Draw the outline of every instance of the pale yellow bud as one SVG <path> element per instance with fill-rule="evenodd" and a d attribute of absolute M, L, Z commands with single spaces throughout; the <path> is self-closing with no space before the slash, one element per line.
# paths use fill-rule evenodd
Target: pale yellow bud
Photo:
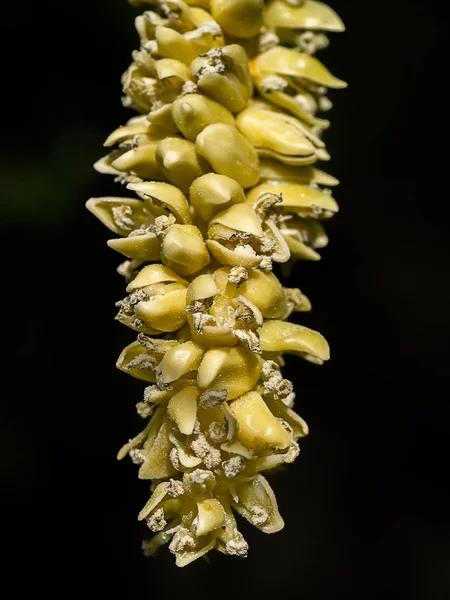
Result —
<path fill-rule="evenodd" d="M 205 274 L 199 276 L 195 278 L 188 288 L 187 293 L 187 303 L 191 306 L 195 301 L 202 300 L 214 297 L 217 294 L 218 290 L 213 276 L 209 274 Z"/>
<path fill-rule="evenodd" d="M 197 504 L 198 512 L 198 522 L 196 530 L 196 535 L 199 537 L 205 535 L 210 532 L 223 526 L 224 522 L 224 511 L 220 502 L 217 499 L 212 498 L 201 501 Z"/>
<path fill-rule="evenodd" d="M 282 353 L 287 352 L 297 354 L 312 361 L 320 364 L 325 361 L 329 360 L 330 356 L 329 346 L 324 337 L 319 333 L 303 326 L 284 321 L 272 320 L 266 322 L 259 330 L 261 350 L 264 352 L 275 352 Z"/>
<path fill-rule="evenodd" d="M 168 415 L 176 424 L 181 433 L 187 435 L 192 434 L 197 416 L 197 400 L 199 393 L 197 388 L 193 387 L 187 387 L 174 395 L 169 401 L 167 411 L 168 409 Z"/>
<path fill-rule="evenodd" d="M 178 283 L 165 285 L 164 293 L 155 296 L 146 301 L 142 301 L 137 304 L 135 308 L 135 312 L 138 319 L 142 320 L 147 327 L 161 332 L 173 332 L 179 329 L 186 321 L 187 317 L 185 309 L 186 307 L 186 288 Z"/>
<path fill-rule="evenodd" d="M 196 227 L 192 225 L 172 225 L 168 230 L 163 240 L 161 253 L 163 262 L 169 267 L 181 275 L 185 276 L 194 274 L 209 264 L 210 258 L 202 236 L 200 230 Z"/>
<path fill-rule="evenodd" d="M 200 90 L 213 99 L 220 103 L 233 113 L 237 113 L 245 107 L 254 90 L 249 70 L 248 59 L 242 46 L 234 44 L 221 48 L 217 48 L 198 58 L 192 62 L 190 68 Z"/>
<path fill-rule="evenodd" d="M 287 430 L 282 426 L 280 422 L 271 412 L 260 395 L 256 392 L 250 392 L 234 400 L 228 405 L 231 413 L 237 421 L 238 425 L 238 439 L 247 447 L 253 449 L 261 449 L 267 447 L 273 447 L 281 449 L 287 448 L 292 442 L 291 437 Z"/>
<path fill-rule="evenodd" d="M 178 129 L 173 119 L 172 112 L 172 107 L 173 103 L 169 101 L 168 103 L 160 105 L 161 104 L 156 104 L 148 114 L 147 117 L 152 126 L 153 130 L 157 130 L 163 132 L 160 139 L 168 135 L 174 136 L 179 133 Z"/>
<path fill-rule="evenodd" d="M 165 355 L 158 367 L 161 377 L 162 383 L 167 384 L 175 381 L 190 371 L 194 371 L 198 368 L 204 353 L 204 347 L 194 342 L 187 342 L 183 344 L 178 344 L 169 350 Z"/>
<path fill-rule="evenodd" d="M 160 25 L 156 27 L 155 35 L 155 39 L 157 43 L 157 53 L 161 56 L 178 60 L 189 66 L 195 58 L 210 51 L 215 48 L 223 46 L 225 42 L 220 28 L 205 11 L 195 10 L 191 10 L 189 17 L 193 18 L 189 26 L 186 24 L 184 28 L 191 29 L 183 34 L 168 27 Z"/>
<path fill-rule="evenodd" d="M 177 59 L 187 65 L 190 65 L 191 63 L 198 55 L 196 50 L 192 43 L 188 40 L 180 33 L 168 27 L 158 26 L 156 30 L 155 38 L 157 43 L 158 54 L 167 58 Z"/>
<path fill-rule="evenodd" d="M 211 168 L 205 160 L 197 154 L 194 143 L 187 140 L 172 137 L 168 137 L 158 142 L 155 155 L 156 161 L 161 171 L 168 180 L 179 188 L 182 192 L 187 193 L 192 182 L 197 178 L 211 170 Z"/>
<path fill-rule="evenodd" d="M 213 49 L 223 47 L 225 44 L 225 40 L 221 29 L 218 23 L 214 21 L 211 15 L 202 9 L 195 8 L 191 9 L 191 13 L 197 22 L 196 25 L 197 28 L 192 31 L 186 33 L 185 37 L 189 39 L 195 49 L 198 56 L 207 53 Z"/>
<path fill-rule="evenodd" d="M 188 140 L 195 141 L 198 135 L 209 125 L 216 123 L 221 123 L 233 126 L 235 125 L 235 120 L 231 112 L 219 103 L 201 94 L 188 94 L 177 99 L 172 106 L 172 114 L 174 122 L 180 131 Z"/>
<path fill-rule="evenodd" d="M 210 237 L 214 237 L 213 233 L 215 226 L 220 226 L 221 229 L 226 228 L 230 230 L 230 236 L 235 231 L 244 232 L 259 237 L 263 237 L 263 232 L 260 221 L 255 212 L 248 204 L 241 203 L 234 205 L 219 213 L 210 221 L 210 227 L 209 232 L 211 233 Z"/>
<path fill-rule="evenodd" d="M 156 383 L 156 379 L 155 368 L 168 350 L 178 347 L 178 343 L 174 340 L 152 340 L 154 345 L 154 351 L 147 350 L 138 340 L 124 348 L 117 361 L 116 366 L 118 369 L 136 378 L 152 383 Z"/>
<path fill-rule="evenodd" d="M 198 384 L 201 389 L 221 390 L 225 388 L 228 392 L 228 400 L 233 399 L 243 394 L 252 389 L 258 380 L 261 368 L 259 361 L 256 355 L 247 349 L 235 347 L 229 348 L 216 348 L 208 350 L 204 356 L 198 369 Z"/>
<path fill-rule="evenodd" d="M 190 187 L 189 196 L 192 205 L 199 216 L 206 222 L 210 221 L 216 213 L 225 209 L 234 204 L 238 204 L 245 201 L 244 191 L 237 181 L 227 176 L 214 173 L 209 173 L 195 180 Z"/>
<path fill-rule="evenodd" d="M 246 138 L 232 126 L 223 124 L 213 124 L 205 128 L 198 136 L 196 142 L 197 151 L 211 164 L 215 172 L 233 178 L 243 189 L 256 185 L 259 180 L 259 163 L 256 151 Z"/>
<path fill-rule="evenodd" d="M 310 164 L 319 158 L 324 159 L 330 158 L 323 148 L 324 144 L 294 117 L 278 111 L 258 102 L 241 112 L 238 116 L 236 123 L 239 130 L 254 147 L 260 156 L 276 158 L 280 161 L 290 165 Z"/>
<path fill-rule="evenodd" d="M 187 81 L 192 80 L 190 69 L 182 61 L 169 58 L 165 58 L 160 60 L 155 61 L 155 66 L 157 77 L 161 81 L 167 86 L 173 86 L 180 87 L 180 81 L 181 85 Z"/>
<path fill-rule="evenodd" d="M 270 0 L 266 5 L 264 15 L 264 21 L 267 26 L 272 28 L 317 30 L 335 32 L 341 32 L 345 30 L 345 26 L 335 11 L 323 3 L 312 0 L 306 0 L 297 5 L 280 0 Z"/>
<path fill-rule="evenodd" d="M 139 289 L 159 283 L 176 282 L 187 286 L 188 282 L 182 278 L 175 272 L 163 265 L 159 264 L 153 264 L 144 267 L 134 279 L 127 286 L 126 291 L 129 293 L 137 289 Z"/>
<path fill-rule="evenodd" d="M 264 0 L 211 0 L 211 11 L 214 18 L 220 25 L 226 34 L 240 38 L 250 38 L 258 34 L 263 21 L 264 4 Z"/>
<path fill-rule="evenodd" d="M 107 245 L 111 248 L 129 258 L 132 259 L 148 261 L 158 260 L 160 256 L 160 241 L 152 231 L 140 234 L 134 234 L 134 233 L 127 237 L 119 238 L 108 240 Z"/>
<path fill-rule="evenodd" d="M 153 141 L 145 145 L 134 148 L 125 152 L 116 158 L 111 162 L 111 166 L 118 171 L 135 175 L 139 177 L 161 181 L 165 178 L 156 160 L 156 155 L 157 141 Z"/>
<path fill-rule="evenodd" d="M 251 269 L 249 272 L 248 280 L 243 282 L 239 288 L 239 292 L 258 307 L 264 318 L 271 319 L 281 318 L 285 315 L 287 310 L 284 291 L 277 277 L 272 272 L 266 272 L 256 269 Z"/>

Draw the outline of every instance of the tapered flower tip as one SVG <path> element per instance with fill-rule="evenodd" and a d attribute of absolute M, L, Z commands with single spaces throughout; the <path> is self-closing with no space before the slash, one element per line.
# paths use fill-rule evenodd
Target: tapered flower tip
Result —
<path fill-rule="evenodd" d="M 311 31 L 320 30 L 318 31 L 341 32 L 345 31 L 345 25 L 335 11 L 324 3 L 311 0 L 306 0 L 298 6 L 286 2 L 282 0 L 273 0 L 268 2 L 265 8 L 264 19 L 266 26 L 272 28 L 295 29 L 303 29 Z"/>
<path fill-rule="evenodd" d="M 333 76 L 325 66 L 317 59 L 307 54 L 290 49 L 281 46 L 277 46 L 259 55 L 254 61 L 254 66 L 257 72 L 267 75 L 277 74 L 306 80 L 316 85 L 324 86 L 328 88 L 341 89 L 347 87 L 347 83 Z"/>
<path fill-rule="evenodd" d="M 263 326 L 258 330 L 260 338 L 261 351 L 265 352 L 292 353 L 297 354 L 313 362 L 320 364 L 330 359 L 330 354 L 329 345 L 323 336 L 319 333 L 306 327 L 284 321 L 272 320 L 265 322 Z"/>

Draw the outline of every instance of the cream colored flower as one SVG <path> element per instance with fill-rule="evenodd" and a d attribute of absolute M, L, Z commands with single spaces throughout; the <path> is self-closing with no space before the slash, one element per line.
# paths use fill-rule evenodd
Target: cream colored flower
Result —
<path fill-rule="evenodd" d="M 117 458 L 128 456 L 139 466 L 139 478 L 151 481 L 153 493 L 139 515 L 154 535 L 142 548 L 150 556 L 166 543 L 181 567 L 215 549 L 227 555 L 245 557 L 249 549 L 233 517 L 233 510 L 265 533 L 274 533 L 284 526 L 272 488 L 262 474 L 294 461 L 299 453 L 299 440 L 309 433 L 307 425 L 294 409 L 295 393 L 292 383 L 281 374 L 284 353 L 291 353 L 317 365 L 329 360 L 329 345 L 320 333 L 287 320 L 293 312 L 310 311 L 311 301 L 297 288 L 284 288 L 276 274 L 277 264 L 291 265 L 296 259 L 317 260 L 328 239 L 321 223 L 339 210 L 330 190 L 339 181 L 317 168 L 316 162 L 330 158 L 320 134 L 330 123 L 317 115 L 331 106 L 327 90 L 346 87 L 313 54 L 329 43 L 326 34 L 345 29 L 337 14 L 323 3 L 309 0 L 129 0 L 145 11 L 135 19 L 140 45 L 122 79 L 124 105 L 139 112 L 104 141 L 109 152 L 94 165 L 99 172 L 112 175 L 135 197 L 107 197 L 90 199 L 86 207 L 115 235 L 107 244 L 126 259 L 117 270 L 127 279 L 126 296 L 116 303 L 119 321 L 139 334 L 120 354 L 116 367 L 147 384 L 136 410 L 146 423 L 142 431 L 121 448 Z"/>

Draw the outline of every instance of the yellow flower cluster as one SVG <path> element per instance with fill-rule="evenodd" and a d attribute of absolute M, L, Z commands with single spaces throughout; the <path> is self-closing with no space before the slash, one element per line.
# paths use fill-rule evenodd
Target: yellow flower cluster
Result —
<path fill-rule="evenodd" d="M 147 424 L 144 430 L 121 449 L 119 458 L 129 455 L 139 467 L 139 478 L 152 481 L 152 496 L 139 515 L 155 535 L 143 548 L 150 555 L 166 542 L 182 567 L 214 548 L 228 555 L 246 556 L 248 547 L 237 527 L 233 509 L 265 533 L 278 532 L 284 525 L 272 490 L 262 473 L 294 460 L 299 452 L 298 439 L 307 434 L 307 425 L 293 409 L 295 395 L 290 381 L 282 378 L 283 354 L 288 351 L 319 365 L 330 358 L 328 344 L 318 332 L 286 321 L 293 311 L 310 311 L 310 302 L 299 289 L 284 288 L 272 271 L 274 263 L 320 259 L 318 252 L 328 241 L 321 222 L 339 211 L 330 189 L 339 182 L 313 165 L 329 158 L 320 134 L 330 123 L 316 115 L 332 106 L 326 95 L 328 88 L 345 88 L 312 54 L 329 44 L 325 33 L 343 31 L 341 19 L 323 3 L 312 0 L 132 0 L 146 9 L 135 21 L 141 44 L 122 80 L 125 105 L 140 113 L 110 135 L 104 144 L 112 151 L 96 163 L 97 171 L 114 175 L 135 197 L 109 197 L 90 199 L 86 207 L 116 235 L 107 244 L 128 259 L 118 267 L 127 282 L 127 296 L 117 303 L 119 321 L 139 333 L 136 340 L 121 352 L 117 368 L 149 384 L 136 408 Z"/>

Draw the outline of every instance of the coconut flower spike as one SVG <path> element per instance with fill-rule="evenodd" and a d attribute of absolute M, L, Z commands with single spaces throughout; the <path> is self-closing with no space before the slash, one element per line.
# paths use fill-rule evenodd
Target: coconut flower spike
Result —
<path fill-rule="evenodd" d="M 324 223 L 339 210 L 331 190 L 339 182 L 316 166 L 330 157 L 320 136 L 330 123 L 320 114 L 331 107 L 327 90 L 344 88 L 347 84 L 329 72 L 315 55 L 329 43 L 328 36 L 345 28 L 333 9 L 316 0 L 129 0 L 144 11 L 135 20 L 140 43 L 122 80 L 124 106 L 138 112 L 106 139 L 107 154 L 94 165 L 98 172 L 111 175 L 127 189 L 125 196 L 91 198 L 86 206 L 110 231 L 109 247 L 123 257 L 118 272 L 125 277 L 124 296 L 116 302 L 118 320 L 138 336 L 119 355 L 116 367 L 147 384 L 136 410 L 144 422 L 143 430 L 120 449 L 118 459 L 129 456 L 139 468 L 138 478 L 150 481 L 152 494 L 138 516 L 153 534 L 142 546 L 146 555 L 154 555 L 165 544 L 183 567 L 214 549 L 228 555 L 246 557 L 249 547 L 237 527 L 236 513 L 265 533 L 275 533 L 285 526 L 267 478 L 273 468 L 294 462 L 299 452 L 299 440 L 309 433 L 307 423 L 294 411 L 295 389 L 282 373 L 283 355 L 288 352 L 319 366 L 329 359 L 329 345 L 320 333 L 288 321 L 292 312 L 310 311 L 311 303 L 299 288 L 285 288 L 277 276 L 278 264 L 290 265 L 297 260 L 320 261 L 320 250 L 328 244 Z"/>

